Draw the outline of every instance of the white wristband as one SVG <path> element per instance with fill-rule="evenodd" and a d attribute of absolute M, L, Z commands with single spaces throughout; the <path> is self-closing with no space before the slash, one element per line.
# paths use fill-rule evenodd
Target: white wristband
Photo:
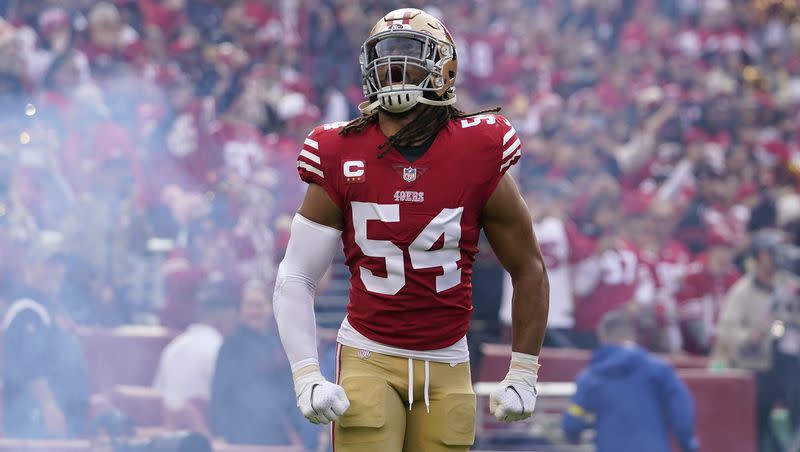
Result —
<path fill-rule="evenodd" d="M 536 369 L 538 369 L 539 361 L 539 355 L 532 355 L 519 352 L 512 352 L 511 363 L 513 367 L 514 363 L 525 366 L 537 366 Z"/>

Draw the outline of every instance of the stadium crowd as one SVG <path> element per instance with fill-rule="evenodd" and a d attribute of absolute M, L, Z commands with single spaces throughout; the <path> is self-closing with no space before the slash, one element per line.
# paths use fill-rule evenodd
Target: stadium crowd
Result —
<path fill-rule="evenodd" d="M 246 293 L 245 286 L 269 287 L 286 241 L 288 223 L 305 190 L 294 169 L 300 143 L 315 124 L 350 120 L 363 97 L 358 66 L 359 47 L 377 17 L 399 6 L 395 1 L 295 0 L 0 0 L 0 300 L 6 309 L 21 298 L 31 299 L 68 324 L 97 327 L 155 323 L 180 332 L 209 310 L 197 302 L 213 286 Z M 723 312 L 729 289 L 753 269 L 753 251 L 774 250 L 783 271 L 795 273 L 800 234 L 800 4 L 794 0 L 551 0 L 437 1 L 409 0 L 401 6 L 419 7 L 444 20 L 458 44 L 458 107 L 468 112 L 499 105 L 522 139 L 524 153 L 516 175 L 530 206 L 551 279 L 551 312 L 546 346 L 594 348 L 596 326 L 604 313 L 624 307 L 637 316 L 640 342 L 655 352 L 709 354 L 714 367 L 742 366 L 764 373 L 773 359 L 749 367 L 720 344 L 738 341 L 741 312 Z M 508 302 L 500 299 L 505 276 L 489 252 L 482 252 L 475 270 L 475 342 L 507 338 Z M 781 316 L 767 309 L 749 311 L 764 327 L 754 328 L 754 343 L 800 334 L 796 297 L 784 297 L 796 305 Z M 798 344 L 782 348 L 781 372 L 799 373 Z M 768 234 L 776 234 L 781 245 L 765 246 Z"/>

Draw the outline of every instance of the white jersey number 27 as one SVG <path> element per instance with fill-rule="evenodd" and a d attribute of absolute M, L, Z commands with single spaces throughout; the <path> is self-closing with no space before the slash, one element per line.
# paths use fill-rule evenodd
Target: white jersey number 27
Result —
<path fill-rule="evenodd" d="M 396 295 L 406 284 L 403 250 L 389 240 L 375 240 L 367 238 L 367 221 L 374 220 L 389 223 L 400 221 L 400 204 L 382 204 L 358 202 L 352 202 L 353 225 L 355 232 L 355 241 L 361 249 L 364 255 L 385 260 L 387 277 L 377 276 L 370 270 L 363 267 L 359 268 L 361 280 L 368 291 L 380 294 Z M 408 247 L 411 267 L 415 269 L 421 269 L 441 267 L 444 273 L 436 277 L 436 287 L 437 293 L 454 287 L 461 282 L 461 269 L 456 265 L 461 256 L 459 245 L 461 234 L 461 219 L 463 212 L 463 206 L 455 209 L 443 209 L 420 233 Z M 434 250 L 429 249 L 444 234 L 444 243 L 442 248 Z"/>

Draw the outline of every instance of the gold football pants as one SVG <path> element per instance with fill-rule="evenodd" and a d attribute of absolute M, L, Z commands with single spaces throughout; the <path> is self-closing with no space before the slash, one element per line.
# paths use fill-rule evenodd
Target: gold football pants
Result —
<path fill-rule="evenodd" d="M 472 388 L 469 362 L 454 365 L 430 362 L 420 361 L 414 359 L 410 367 L 408 358 L 395 357 L 339 345 L 337 352 L 337 383 L 344 387 L 351 406 L 333 425 L 333 452 L 467 452 L 474 441 L 476 406 L 476 397 Z M 413 383 L 409 392 L 409 380 Z M 409 394 L 412 402 L 409 408 Z"/>

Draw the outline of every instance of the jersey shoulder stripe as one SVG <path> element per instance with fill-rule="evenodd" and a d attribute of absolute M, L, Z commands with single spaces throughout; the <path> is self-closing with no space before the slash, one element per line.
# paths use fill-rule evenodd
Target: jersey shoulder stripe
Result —
<path fill-rule="evenodd" d="M 501 151 L 499 167 L 499 172 L 502 174 L 511 166 L 517 163 L 522 154 L 521 141 L 515 129 L 507 119 L 499 115 L 497 123 L 503 134 L 500 146 Z"/>

